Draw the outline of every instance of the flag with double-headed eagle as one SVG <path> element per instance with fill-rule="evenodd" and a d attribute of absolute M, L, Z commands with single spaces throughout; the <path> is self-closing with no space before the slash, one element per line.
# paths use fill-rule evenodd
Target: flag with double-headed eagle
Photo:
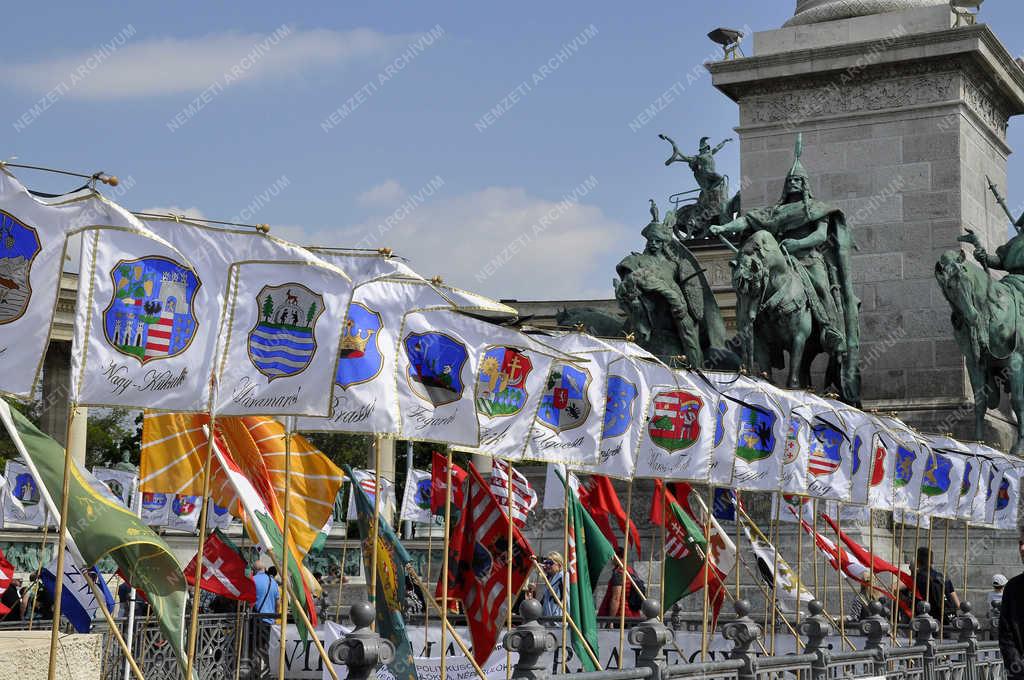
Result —
<path fill-rule="evenodd" d="M 659 364 L 645 364 L 642 369 L 648 386 L 636 461 L 636 477 L 644 477 L 701 482 L 707 481 L 711 470 L 713 441 L 716 424 L 714 410 L 717 395 L 686 371 L 672 371 Z"/>
<path fill-rule="evenodd" d="M 388 668 L 397 680 L 416 680 L 417 676 L 412 649 L 402 614 L 406 592 L 406 568 L 411 562 L 411 557 L 399 541 L 389 523 L 377 521 L 377 546 L 371 545 L 373 518 L 375 514 L 374 503 L 365 493 L 360 485 L 356 484 L 353 489 L 361 538 L 365 572 L 369 574 L 372 570 L 374 550 L 376 553 L 376 591 L 375 595 L 377 632 L 383 637 L 391 641 L 395 647 L 395 658 L 388 664 Z M 355 475 L 349 465 L 345 469 L 350 476 Z"/>
<path fill-rule="evenodd" d="M 84 228 L 103 226 L 134 229 L 142 225 L 126 210 L 90 188 L 83 188 L 67 194 L 43 197 L 32 193 L 4 166 L 0 166 L 0 354 L 4 368 L 0 392 L 21 400 L 31 400 L 40 376 L 56 307 L 69 235 Z"/>
<path fill-rule="evenodd" d="M 297 429 L 304 431 L 333 431 L 359 433 L 397 434 L 400 428 L 396 376 L 396 363 L 403 348 L 399 346 L 401 326 L 407 312 L 422 309 L 461 309 L 479 316 L 506 318 L 515 317 L 515 310 L 484 297 L 467 299 L 450 287 L 399 271 L 390 276 L 366 278 L 373 273 L 382 273 L 386 263 L 374 265 L 358 265 L 355 274 L 357 278 L 341 335 L 331 395 L 331 416 L 324 418 L 298 418 Z M 316 251 L 321 258 L 344 269 L 351 264 L 351 259 L 343 254 L 336 256 L 324 251 Z"/>
<path fill-rule="evenodd" d="M 216 412 L 224 415 L 329 416 L 332 404 L 331 393 L 343 327 L 352 292 L 351 281 L 341 269 L 311 258 L 302 261 L 243 262 L 234 264 L 226 319 L 222 334 L 222 351 L 217 371 L 218 385 L 214 407 Z"/>
<path fill-rule="evenodd" d="M 498 636 L 506 620 L 507 608 L 524 583 L 531 570 L 533 550 L 515 525 L 511 527 L 512 545 L 507 544 L 510 527 L 506 513 L 497 502 L 489 485 L 471 463 L 463 487 L 464 501 L 458 523 L 453 530 L 447 586 L 448 599 L 460 601 L 465 609 L 475 661 L 483 664 L 495 648 Z M 507 579 L 511 560 L 511 592 Z M 437 590 L 439 595 L 443 584 L 439 582 Z"/>

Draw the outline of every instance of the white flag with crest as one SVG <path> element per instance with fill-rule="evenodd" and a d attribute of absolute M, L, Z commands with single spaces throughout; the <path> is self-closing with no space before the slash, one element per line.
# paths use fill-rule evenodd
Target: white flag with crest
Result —
<path fill-rule="evenodd" d="M 788 414 L 773 387 L 762 381 L 755 381 L 755 385 L 748 388 L 733 388 L 726 394 L 738 411 L 735 452 L 733 459 L 732 486 L 737 489 L 768 491 L 778 490 L 781 477 Z"/>
<path fill-rule="evenodd" d="M 757 386 L 757 381 L 743 374 L 712 371 L 705 371 L 700 374 L 709 381 L 714 394 L 715 423 L 710 474 L 710 482 L 716 486 L 726 487 L 731 485 L 741 409 L 740 405 L 728 397 L 729 392 L 747 390 Z"/>
<path fill-rule="evenodd" d="M 807 488 L 809 494 L 818 498 L 847 502 L 851 500 L 851 484 L 853 461 L 853 427 L 847 424 L 840 413 L 827 401 L 808 393 L 804 399 L 811 412 L 811 426 L 810 449 L 807 459 L 807 467 L 808 477 Z"/>
<path fill-rule="evenodd" d="M 648 387 L 637 454 L 636 477 L 644 477 L 701 482 L 708 480 L 711 468 L 716 423 L 715 406 L 717 396 L 705 383 L 686 371 L 672 371 L 660 364 L 644 363 L 641 369 Z"/>
<path fill-rule="evenodd" d="M 412 469 L 406 480 L 401 509 L 400 520 L 422 523 L 432 523 L 431 506 L 431 472 Z"/>
<path fill-rule="evenodd" d="M 4 368 L 0 381 L 0 393 L 23 399 L 31 398 L 41 371 L 60 289 L 68 235 L 83 228 L 99 226 L 138 227 L 140 222 L 126 210 L 91 189 L 83 189 L 64 195 L 49 197 L 33 194 L 0 163 L 0 360 Z"/>
<path fill-rule="evenodd" d="M 899 419 L 886 416 L 879 419 L 893 438 L 894 450 L 889 452 L 893 459 L 892 475 L 893 498 L 892 506 L 894 510 L 917 511 L 921 497 L 921 482 L 930 453 L 927 446 L 917 433 Z"/>
<path fill-rule="evenodd" d="M 1022 468 L 1012 464 L 1003 469 L 1000 481 L 995 493 L 995 511 L 992 525 L 997 529 L 1017 531 L 1018 527 L 1018 514 L 1020 499 L 1020 481 Z"/>
<path fill-rule="evenodd" d="M 351 283 L 345 273 L 331 264 L 306 261 L 249 262 L 235 263 L 226 324 L 222 336 L 223 358 L 219 366 L 216 412 L 225 415 L 328 416 L 342 331 L 352 291 Z"/>

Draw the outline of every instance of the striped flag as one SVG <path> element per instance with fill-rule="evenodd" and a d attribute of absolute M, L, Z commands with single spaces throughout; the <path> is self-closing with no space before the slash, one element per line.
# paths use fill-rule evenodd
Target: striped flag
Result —
<path fill-rule="evenodd" d="M 520 530 L 525 525 L 528 514 L 538 504 L 538 495 L 521 472 L 512 469 L 511 493 L 512 497 L 511 505 L 513 522 Z M 499 459 L 494 459 L 491 472 L 490 483 L 491 491 L 499 505 L 508 513 L 509 479 L 509 464 Z"/>
<path fill-rule="evenodd" d="M 14 566 L 7 560 L 2 551 L 0 551 L 0 592 L 4 591 L 9 587 L 14 575 Z M 11 610 L 0 602 L 0 616 L 7 614 Z"/>
<path fill-rule="evenodd" d="M 506 617 L 506 607 L 509 597 L 507 578 L 509 556 L 512 561 L 511 592 L 518 593 L 532 568 L 533 549 L 516 527 L 512 527 L 513 543 L 511 550 L 507 544 L 509 527 L 506 514 L 478 471 L 471 463 L 464 489 L 464 503 L 459 521 L 452 533 L 454 540 L 451 546 L 450 562 L 453 566 L 448 575 L 448 597 L 462 602 L 467 616 L 474 657 L 478 663 L 484 663 L 493 651 Z"/>

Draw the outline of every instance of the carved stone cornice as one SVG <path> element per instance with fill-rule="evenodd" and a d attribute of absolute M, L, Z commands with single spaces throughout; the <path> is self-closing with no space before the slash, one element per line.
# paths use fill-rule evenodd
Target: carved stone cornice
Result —
<path fill-rule="evenodd" d="M 901 11 L 911 9 L 948 5 L 948 0 L 798 0 L 795 15 L 786 22 L 785 26 L 803 25 L 877 14 Z"/>

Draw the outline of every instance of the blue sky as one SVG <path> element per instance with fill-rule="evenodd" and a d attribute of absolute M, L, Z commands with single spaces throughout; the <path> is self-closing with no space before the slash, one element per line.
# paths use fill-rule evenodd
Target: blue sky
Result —
<path fill-rule="evenodd" d="M 650 196 L 664 208 L 668 194 L 694 186 L 684 166 L 663 167 L 669 147 L 655 136 L 664 131 L 689 149 L 705 133 L 715 141 L 733 134 L 737 107 L 714 89 L 700 64 L 718 50 L 704 35 L 715 26 L 775 29 L 792 14 L 792 0 L 719 0 L 715 2 L 319 3 L 75 3 L 53 0 L 22 4 L 5 18 L 6 59 L 0 67 L 0 95 L 7 104 L 0 120 L 1 157 L 78 170 L 106 170 L 127 179 L 117 199 L 131 209 L 172 209 L 213 218 L 269 223 L 278 235 L 319 246 L 386 245 L 405 255 L 421 273 L 502 298 L 578 298 L 610 295 L 615 263 L 631 249 L 639 249 Z M 1019 32 L 1024 9 L 1011 0 L 989 0 L 982 13 L 1015 55 L 1024 49 Z M 683 93 L 646 126 L 629 125 L 659 95 L 673 87 Z M 73 187 L 65 178 L 19 170 L 30 187 L 57 192 Z M 1021 161 L 1011 160 L 1011 205 L 1024 199 Z M 720 154 L 720 170 L 738 176 L 738 148 L 732 145 Z M 1023 141 L 1016 125 L 1011 125 L 1011 146 Z M 572 206 L 558 206 L 567 194 L 577 199 Z"/>

